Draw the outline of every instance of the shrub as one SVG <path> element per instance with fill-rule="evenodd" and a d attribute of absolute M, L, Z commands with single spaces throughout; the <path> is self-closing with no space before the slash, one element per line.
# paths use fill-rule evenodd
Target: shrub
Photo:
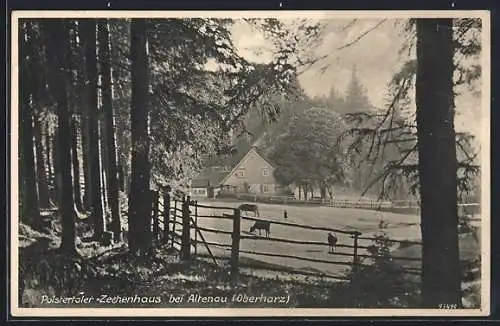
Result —
<path fill-rule="evenodd" d="M 419 284 L 413 277 L 413 279 L 399 266 L 394 261 L 391 256 L 391 248 L 393 243 L 387 236 L 386 232 L 380 231 L 376 236 L 368 250 L 371 257 L 359 260 L 358 269 L 352 269 L 349 274 L 350 280 L 349 284 L 343 289 L 343 295 L 346 300 L 346 307 L 369 308 L 387 308 L 410 307 L 417 307 L 420 301 L 419 288 Z"/>

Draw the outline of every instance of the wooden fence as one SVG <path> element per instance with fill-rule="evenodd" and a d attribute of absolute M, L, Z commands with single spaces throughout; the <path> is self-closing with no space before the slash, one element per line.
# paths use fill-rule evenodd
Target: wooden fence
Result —
<path fill-rule="evenodd" d="M 242 216 L 240 209 L 232 207 L 225 207 L 200 204 L 187 196 L 179 197 L 152 191 L 152 207 L 151 226 L 154 239 L 159 240 L 178 249 L 182 260 L 190 260 L 193 255 L 209 257 L 216 265 L 218 260 L 229 261 L 232 276 L 238 275 L 241 268 L 265 269 L 272 271 L 279 271 L 310 276 L 318 276 L 339 279 L 348 279 L 343 276 L 336 276 L 324 273 L 314 273 L 296 270 L 284 267 L 264 266 L 254 263 L 241 264 L 240 259 L 240 253 L 268 257 L 275 257 L 300 260 L 308 262 L 346 266 L 351 267 L 353 271 L 357 271 L 362 264 L 361 258 L 384 258 L 360 253 L 360 249 L 367 249 L 371 246 L 364 246 L 359 243 L 360 240 L 378 240 L 373 237 L 363 237 L 360 231 L 348 231 L 337 229 L 285 222 L 246 216 Z M 298 245 L 319 245 L 328 247 L 328 243 L 320 241 L 306 241 L 273 237 L 247 236 L 241 234 L 241 220 L 262 221 L 293 228 L 331 232 L 348 235 L 352 243 L 337 244 L 336 247 L 348 248 L 351 252 L 332 252 L 333 255 L 351 257 L 350 261 L 329 260 L 286 254 L 260 252 L 240 249 L 241 241 L 250 240 L 287 243 Z M 232 231 L 227 231 L 199 226 L 197 221 L 204 218 L 224 219 L 232 221 Z M 231 243 L 210 242 L 205 240 L 204 233 L 216 233 L 231 236 Z M 212 215 L 198 215 L 198 208 L 207 208 L 219 212 L 225 210 L 232 213 L 220 213 Z M 223 248 L 231 252 L 229 256 L 219 255 L 214 255 L 211 249 L 215 246 Z M 393 260 L 412 261 L 420 261 L 420 258 L 398 257 L 389 257 Z M 421 274 L 418 268 L 406 268 L 405 273 L 416 275 Z M 422 244 L 418 242 L 396 240 L 389 240 L 394 243 Z M 198 245 L 204 246 L 209 254 L 198 254 Z M 194 231 L 193 238 L 190 230 Z"/>
<path fill-rule="evenodd" d="M 221 199 L 227 198 L 255 202 L 278 204 L 303 205 L 307 206 L 312 205 L 324 206 L 340 208 L 350 208 L 386 211 L 405 214 L 419 214 L 420 210 L 420 201 L 416 200 L 401 200 L 383 201 L 372 199 L 364 198 L 356 200 L 354 199 L 332 199 L 310 198 L 301 200 L 288 196 L 280 196 L 256 194 L 229 192 L 224 192 L 219 195 Z M 479 214 L 480 209 L 480 203 L 461 203 L 458 205 L 460 214 L 469 215 Z"/>

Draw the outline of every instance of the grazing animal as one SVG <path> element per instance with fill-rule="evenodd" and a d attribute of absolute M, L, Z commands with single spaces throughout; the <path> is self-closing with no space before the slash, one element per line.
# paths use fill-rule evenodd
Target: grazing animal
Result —
<path fill-rule="evenodd" d="M 284 211 L 284 219 L 287 219 L 288 217 L 287 211 L 285 209 Z"/>
<path fill-rule="evenodd" d="M 266 237 L 269 237 L 270 231 L 270 227 L 271 223 L 267 221 L 256 221 L 250 228 L 249 232 L 253 233 L 255 230 L 259 230 L 259 236 L 261 235 L 261 231 L 263 228 L 266 232 Z"/>
<path fill-rule="evenodd" d="M 255 216 L 256 217 L 260 216 L 258 208 L 258 206 L 254 204 L 243 204 L 238 207 L 241 211 L 254 212 Z"/>
<path fill-rule="evenodd" d="M 336 250 L 335 249 L 338 239 L 333 233 L 329 232 L 328 235 L 329 252 L 332 253 Z"/>

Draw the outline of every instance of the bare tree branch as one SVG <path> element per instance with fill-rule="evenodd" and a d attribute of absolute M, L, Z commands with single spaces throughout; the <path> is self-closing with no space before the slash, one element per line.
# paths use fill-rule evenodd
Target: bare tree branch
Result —
<path fill-rule="evenodd" d="M 358 42 L 359 41 L 368 34 L 376 29 L 380 26 L 387 21 L 387 19 L 383 19 L 378 23 L 376 25 L 365 31 L 359 35 L 352 41 L 345 44 L 337 48 L 337 50 L 341 50 L 351 46 Z"/>

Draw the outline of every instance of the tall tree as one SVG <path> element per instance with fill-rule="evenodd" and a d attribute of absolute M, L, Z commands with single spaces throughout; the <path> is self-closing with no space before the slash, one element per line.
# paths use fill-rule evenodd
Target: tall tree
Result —
<path fill-rule="evenodd" d="M 71 164 L 71 114 L 68 103 L 67 83 L 69 66 L 68 62 L 69 48 L 69 38 L 68 27 L 65 20 L 61 19 L 48 19 L 45 26 L 49 41 L 47 54 L 52 63 L 53 74 L 51 82 L 52 90 L 56 100 L 58 119 L 58 147 L 57 154 L 59 157 L 57 161 L 57 168 L 60 169 L 60 192 L 61 200 L 59 204 L 62 217 L 62 236 L 61 249 L 71 254 L 75 252 L 75 211 Z"/>
<path fill-rule="evenodd" d="M 421 211 L 421 226 L 423 245 L 422 257 L 423 305 L 427 308 L 438 308 L 438 304 L 452 304 L 461 305 L 461 276 L 458 247 L 457 180 L 457 162 L 454 123 L 453 63 L 454 45 L 452 35 L 453 19 L 418 19 L 416 23 L 417 37 L 416 111 L 417 125 Z"/>
<path fill-rule="evenodd" d="M 56 187 L 55 182 L 55 161 L 54 140 L 55 136 L 52 129 L 49 121 L 46 121 L 45 126 L 46 133 L 45 140 L 45 146 L 47 154 L 48 179 L 50 188 L 50 197 L 54 204 L 58 202 Z"/>
<path fill-rule="evenodd" d="M 82 31 L 82 35 L 84 39 L 85 53 L 87 87 L 89 107 L 89 117 L 88 121 L 89 127 L 89 150 L 90 180 L 89 186 L 91 207 L 91 217 L 94 224 L 94 235 L 96 240 L 100 240 L 105 230 L 103 200 L 101 190 L 101 170 L 100 157 L 99 134 L 99 110 L 98 106 L 97 81 L 98 76 L 97 71 L 96 40 L 96 19 L 81 19 Z"/>
<path fill-rule="evenodd" d="M 143 19 L 132 19 L 131 26 L 131 42 L 130 47 L 132 90 L 131 123 L 132 149 L 132 159 L 131 166 L 132 170 L 131 183 L 131 189 L 129 199 L 129 218 L 128 222 L 129 228 L 129 249 L 134 253 L 147 251 L 150 243 L 150 226 L 147 222 L 151 213 L 149 203 L 150 169 L 148 157 L 149 151 L 148 126 L 148 90 L 149 86 L 147 44 L 147 21 Z"/>
<path fill-rule="evenodd" d="M 36 164 L 37 180 L 40 208 L 49 208 L 50 204 L 49 195 L 49 190 L 47 182 L 46 173 L 47 169 L 46 162 L 44 156 L 44 148 L 42 140 L 43 136 L 42 119 L 43 119 L 41 109 L 39 109 L 37 114 L 35 118 L 34 125 L 36 157 Z"/>
<path fill-rule="evenodd" d="M 73 179 L 75 202 L 75 208 L 79 211 L 83 211 L 83 204 L 81 195 L 80 176 L 80 167 L 78 155 L 78 117 L 73 114 L 71 124 L 71 133 L 72 155 L 72 163 Z"/>
<path fill-rule="evenodd" d="M 332 186 L 336 183 L 342 182 L 344 178 L 344 164 L 341 149 L 337 144 L 340 136 L 345 128 L 343 121 L 338 113 L 326 108 L 310 108 L 303 111 L 301 115 L 296 117 L 292 120 L 286 133 L 275 140 L 274 150 L 270 153 L 270 157 L 276 164 L 275 177 L 284 184 L 296 183 L 303 186 L 305 190 L 304 194 L 307 199 L 307 190 L 313 192 L 315 184 L 320 187 L 321 196 L 325 199 L 327 189 L 331 191 Z"/>
<path fill-rule="evenodd" d="M 46 152 L 48 156 L 48 150 L 44 149 L 43 139 L 46 135 L 48 131 L 44 126 L 44 120 L 48 120 L 48 109 L 44 107 L 48 102 L 46 83 L 46 73 L 44 72 L 45 56 L 43 44 L 40 32 L 39 24 L 33 22 L 33 46 L 34 51 L 31 59 L 31 68 L 38 73 L 32 75 L 31 88 L 33 91 L 32 98 L 33 108 L 36 112 L 34 119 L 33 129 L 35 140 L 36 165 L 37 181 L 40 208 L 50 207 L 50 200 L 48 182 L 46 174 L 47 170 L 47 166 L 45 156 Z"/>
<path fill-rule="evenodd" d="M 34 225 L 39 225 L 40 220 L 39 201 L 37 189 L 35 163 L 35 159 L 33 137 L 33 118 L 34 114 L 33 103 L 33 96 L 34 92 L 32 80 L 35 76 L 35 69 L 34 60 L 35 54 L 34 47 L 32 22 L 26 20 L 20 34 L 19 32 L 20 55 L 19 59 L 20 65 L 20 83 L 19 87 L 20 103 L 21 111 L 20 109 L 21 141 L 20 146 L 22 153 L 22 170 L 21 181 L 24 185 L 23 218 Z"/>
<path fill-rule="evenodd" d="M 119 241 L 121 237 L 121 226 L 119 200 L 119 186 L 116 145 L 114 113 L 112 99 L 113 97 L 112 84 L 110 43 L 109 36 L 109 25 L 108 20 L 104 19 L 98 22 L 99 49 L 100 55 L 100 65 L 102 73 L 102 105 L 105 116 L 108 163 L 108 199 L 111 210 L 112 226 L 115 241 Z"/>
<path fill-rule="evenodd" d="M 89 98 L 90 95 L 87 89 L 86 80 L 86 75 L 85 56 L 86 48 L 83 42 L 84 35 L 82 35 L 80 20 L 77 20 L 75 26 L 74 41 L 76 48 L 75 61 L 75 65 L 77 69 L 76 83 L 78 88 L 85 91 L 80 93 L 79 99 L 80 115 L 79 131 L 81 136 L 80 138 L 81 156 L 83 175 L 83 197 L 82 199 L 84 208 L 87 210 L 91 210 L 91 189 L 92 191 L 90 176 L 89 147 L 90 132 L 89 123 L 89 108 L 91 104 Z"/>
<path fill-rule="evenodd" d="M 72 20 L 70 26 L 70 42 L 69 65 L 70 72 L 69 76 L 68 85 L 70 90 L 69 95 L 70 106 L 72 109 L 71 132 L 72 160 L 72 165 L 75 203 L 77 211 L 83 211 L 83 207 L 80 176 L 80 166 L 78 144 L 79 118 L 79 107 L 78 103 L 80 99 L 79 95 L 73 90 L 78 87 L 77 82 L 75 75 L 78 73 L 78 67 L 74 59 L 74 51 L 77 46 L 77 25 L 76 21 Z"/>
<path fill-rule="evenodd" d="M 357 74 L 357 69 L 355 64 L 352 69 L 352 74 L 351 79 L 347 88 L 346 96 L 344 106 L 344 112 L 360 112 L 368 110 L 372 107 L 368 98 L 366 89 L 361 82 Z"/>

